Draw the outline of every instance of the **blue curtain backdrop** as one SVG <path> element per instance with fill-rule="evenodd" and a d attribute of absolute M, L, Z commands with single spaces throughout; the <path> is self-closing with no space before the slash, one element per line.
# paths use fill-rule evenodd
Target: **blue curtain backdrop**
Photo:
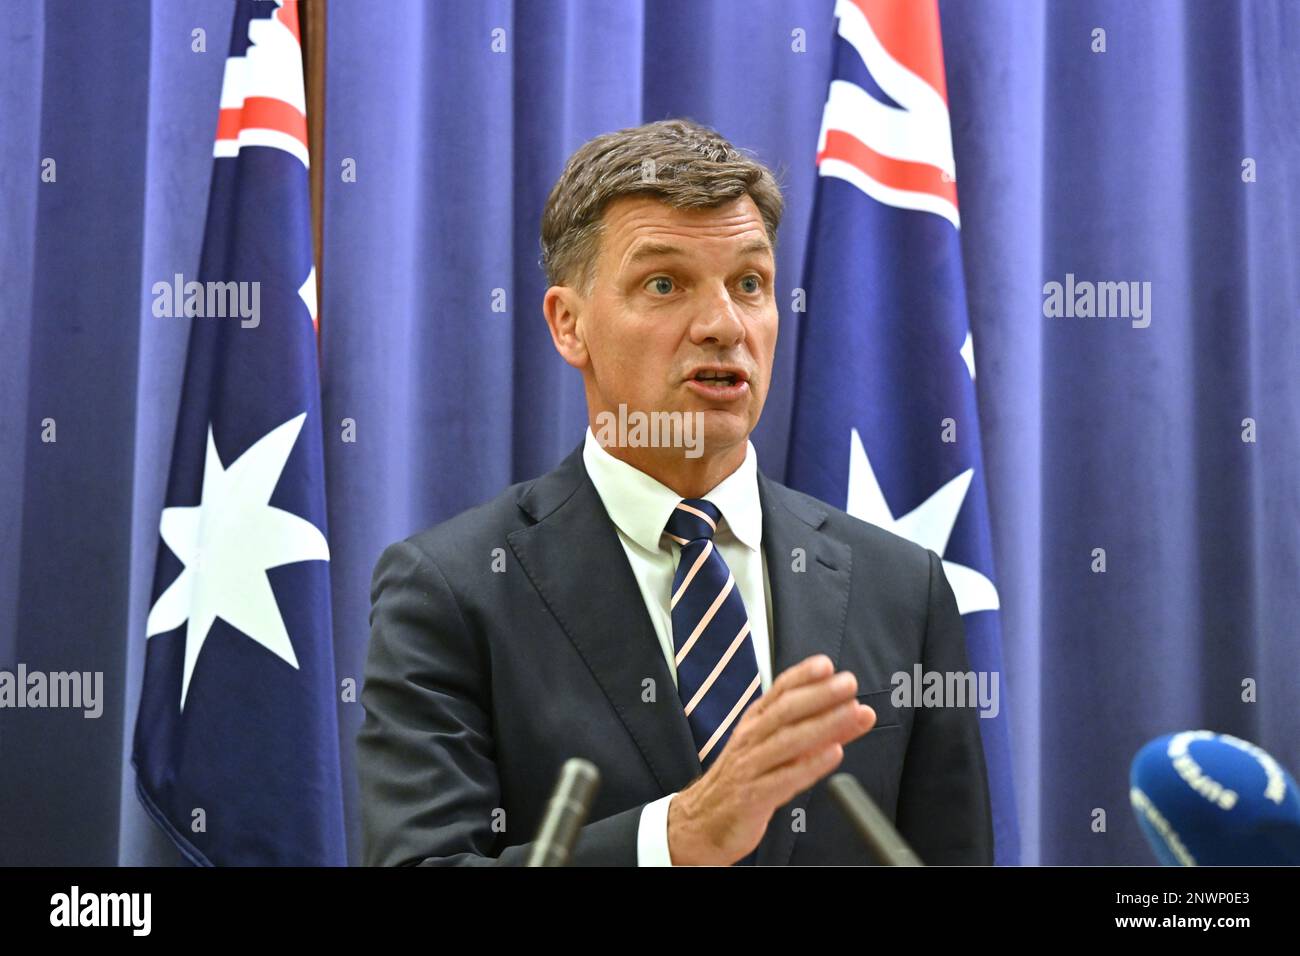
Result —
<path fill-rule="evenodd" d="M 1205 727 L 1249 738 L 1300 771 L 1295 702 L 1300 684 L 1300 333 L 1300 6 L 1279 2 L 944 0 L 941 10 L 963 222 L 962 234 L 999 584 L 1024 863 L 1151 863 L 1128 806 L 1127 763 L 1144 740 L 1172 730 Z M 555 356 L 541 317 L 537 235 L 542 203 L 567 154 L 596 133 L 678 114 L 709 123 L 783 171 L 789 205 L 777 263 L 782 300 L 801 279 L 813 184 L 813 156 L 830 67 L 832 0 L 482 2 L 333 0 L 330 4 L 322 370 L 326 422 L 356 421 L 356 443 L 326 433 L 337 674 L 360 680 L 368 638 L 369 574 L 382 547 L 551 467 L 579 441 L 585 416 L 578 376 Z M 22 0 L 0 20 L 0 668 L 103 670 L 105 712 L 0 712 L 0 863 L 174 863 L 178 857 L 137 805 L 129 762 L 151 584 L 188 324 L 151 316 L 151 284 L 197 270 L 230 5 L 224 0 L 88 2 Z M 1121 320 L 1044 318 L 1043 283 L 1081 279 L 1151 281 L 1152 323 L 1143 330 Z M 773 393 L 755 439 L 763 469 L 784 474 L 798 316 L 785 311 Z M 339 704 L 351 858 L 359 858 L 353 743 L 361 705 Z M 1106 549 L 1107 573 L 1092 573 L 1093 549 Z M 1243 418 L 1256 420 L 1258 441 L 1241 441 Z M 57 162 L 57 182 L 40 181 L 43 159 Z M 44 419 L 56 421 L 57 443 L 40 441 Z M 206 30 L 207 53 L 193 51 L 193 30 Z M 1242 702 L 1244 680 L 1257 681 L 1257 701 Z M 851 387 L 854 369 L 828 369 Z"/>

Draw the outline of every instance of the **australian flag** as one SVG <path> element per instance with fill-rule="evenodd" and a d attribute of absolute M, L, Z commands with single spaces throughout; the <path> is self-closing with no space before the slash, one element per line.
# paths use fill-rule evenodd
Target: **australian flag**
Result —
<path fill-rule="evenodd" d="M 197 281 L 176 275 L 154 285 L 154 315 L 192 316 L 185 376 L 164 510 L 133 756 L 140 800 L 190 861 L 201 865 L 346 864 L 333 656 L 307 138 L 301 38 L 297 3 L 239 0 L 223 82 L 206 231 Z"/>
<path fill-rule="evenodd" d="M 1000 627 L 975 392 L 976 366 L 964 288 L 956 182 L 937 0 L 837 0 L 834 66 L 817 149 L 818 176 L 805 279 L 807 312 L 802 323 L 788 483 L 938 553 L 964 619 L 971 669 L 996 675 L 1003 698 Z M 1019 863 L 1019 847 L 1005 706 L 995 717 L 980 719 L 993 809 L 997 864 Z"/>

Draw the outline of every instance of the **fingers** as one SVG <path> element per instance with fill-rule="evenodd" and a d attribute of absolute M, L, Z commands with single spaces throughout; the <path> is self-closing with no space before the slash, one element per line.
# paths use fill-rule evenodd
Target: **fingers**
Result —
<path fill-rule="evenodd" d="M 833 673 L 833 663 L 826 654 L 817 654 L 809 657 L 779 674 L 769 690 L 767 696 L 779 695 L 787 690 L 826 678 Z"/>
<path fill-rule="evenodd" d="M 835 673 L 833 661 L 822 653 L 806 659 L 779 674 L 769 690 L 744 712 L 716 762 L 701 778 L 692 798 L 706 808 L 699 815 L 724 819 L 723 833 L 736 833 L 737 819 L 752 825 L 753 832 L 760 835 L 773 811 L 833 771 L 843 759 L 843 745 L 869 731 L 876 721 L 875 711 L 857 702 L 857 678 L 850 672 Z M 693 793 L 689 787 L 681 796 Z"/>
<path fill-rule="evenodd" d="M 875 724 L 877 717 L 874 709 L 852 700 L 817 717 L 782 729 L 775 738 L 766 742 L 767 752 L 760 750 L 750 757 L 768 761 L 779 753 L 794 754 L 790 760 L 777 764 L 753 782 L 751 790 L 757 800 L 770 801 L 773 806 L 783 805 L 834 771 L 843 759 L 843 745 L 867 733 Z"/>
<path fill-rule="evenodd" d="M 800 793 L 807 791 L 818 781 L 834 771 L 843 759 L 843 746 L 839 743 L 834 743 L 805 753 L 799 759 L 786 764 L 765 775 L 755 786 L 758 798 L 778 807 L 787 803 Z"/>
<path fill-rule="evenodd" d="M 873 709 L 856 701 L 851 695 L 847 700 L 841 699 L 815 711 L 811 715 L 785 723 L 753 747 L 746 762 L 757 777 L 808 753 L 838 744 L 845 744 L 867 733 L 875 725 L 876 715 Z"/>
<path fill-rule="evenodd" d="M 823 655 L 816 655 L 782 673 L 767 692 L 744 715 L 742 725 L 749 724 L 743 735 L 756 743 L 768 738 L 781 727 L 803 720 L 853 698 L 857 690 L 857 679 L 850 671 L 833 674 L 830 660 Z"/>

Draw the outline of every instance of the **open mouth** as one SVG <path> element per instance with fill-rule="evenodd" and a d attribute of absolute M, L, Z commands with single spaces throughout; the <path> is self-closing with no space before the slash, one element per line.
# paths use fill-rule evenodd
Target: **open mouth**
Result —
<path fill-rule="evenodd" d="M 695 374 L 692 380 L 713 387 L 732 387 L 745 380 L 742 376 L 734 372 L 712 370 L 701 370 Z"/>
<path fill-rule="evenodd" d="M 688 388 L 702 398 L 710 402 L 731 402 L 740 400 L 749 394 L 748 377 L 743 370 L 733 367 L 697 368 L 686 383 Z"/>

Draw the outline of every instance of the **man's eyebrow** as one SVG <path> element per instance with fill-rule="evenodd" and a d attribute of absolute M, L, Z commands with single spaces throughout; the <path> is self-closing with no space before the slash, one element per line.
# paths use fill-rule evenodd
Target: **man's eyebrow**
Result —
<path fill-rule="evenodd" d="M 773 252 L 771 245 L 766 239 L 753 239 L 740 248 L 738 251 L 740 255 L 748 255 L 757 253 L 772 256 Z"/>
<path fill-rule="evenodd" d="M 646 260 L 674 256 L 683 256 L 687 253 L 680 247 L 666 243 L 649 241 L 641 244 L 636 249 L 626 260 L 625 265 L 630 267 Z"/>
<path fill-rule="evenodd" d="M 625 267 L 631 267 L 649 259 L 687 255 L 686 251 L 680 247 L 667 243 L 649 241 L 638 246 L 625 262 Z M 752 239 L 737 250 L 739 256 L 743 256 L 757 253 L 772 256 L 772 249 L 770 243 L 764 239 Z"/>

